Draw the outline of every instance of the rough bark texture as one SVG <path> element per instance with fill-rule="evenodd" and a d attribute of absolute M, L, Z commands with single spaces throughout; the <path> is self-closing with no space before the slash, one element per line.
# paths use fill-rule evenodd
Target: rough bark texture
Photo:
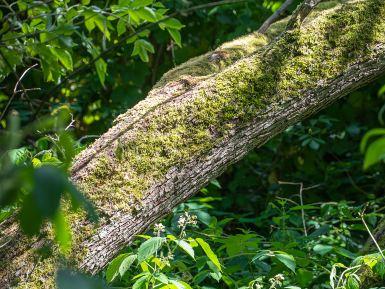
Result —
<path fill-rule="evenodd" d="M 292 124 L 322 109 L 339 98 L 367 83 L 385 72 L 385 2 L 381 0 L 350 0 L 321 3 L 319 8 L 311 13 L 300 26 L 281 33 L 286 22 L 274 24 L 267 37 L 255 33 L 225 45 L 215 51 L 194 59 L 166 74 L 146 99 L 117 119 L 114 126 L 91 146 L 78 156 L 72 167 L 72 179 L 95 204 L 101 216 L 101 221 L 96 225 L 90 224 L 82 213 L 70 213 L 69 217 L 74 231 L 74 247 L 68 258 L 71 264 L 91 273 L 97 273 L 137 234 L 143 231 L 156 220 L 171 211 L 173 207 L 190 197 L 211 179 L 219 175 L 226 167 L 242 158 L 249 150 L 262 144 Z M 63 260 L 49 240 L 51 233 L 48 227 L 44 235 L 34 240 L 28 240 L 20 235 L 18 227 L 10 222 L 3 225 L 11 241 L 1 248 L 0 288 L 7 288 L 14 284 L 21 288 L 52 288 L 55 269 Z M 53 257 L 45 258 L 35 253 L 46 247 L 54 251 Z"/>

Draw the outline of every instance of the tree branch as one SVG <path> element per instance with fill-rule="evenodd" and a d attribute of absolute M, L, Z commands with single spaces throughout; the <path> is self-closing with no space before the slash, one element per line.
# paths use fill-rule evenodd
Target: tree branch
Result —
<path fill-rule="evenodd" d="M 126 245 L 158 219 L 168 213 L 177 205 L 190 197 L 213 178 L 221 174 L 228 166 L 244 157 L 250 150 L 261 145 L 291 125 L 321 110 L 338 99 L 377 78 L 385 72 L 385 2 L 381 0 L 355 0 L 344 2 L 324 11 L 315 10 L 312 21 L 304 23 L 298 33 L 284 32 L 270 44 L 264 38 L 264 44 L 253 34 L 232 42 L 230 47 L 248 46 L 251 42 L 255 53 L 231 53 L 232 49 L 219 50 L 191 61 L 167 74 L 145 99 L 117 119 L 114 126 L 78 156 L 73 165 L 71 178 L 94 204 L 101 216 L 100 224 L 92 225 L 81 213 L 70 213 L 69 218 L 74 238 L 74 244 L 70 257 L 71 262 L 83 270 L 92 273 L 98 272 Z M 3 261 L 0 273 L 0 287 L 6 287 L 18 278 L 20 287 L 41 288 L 41 281 L 53 283 L 54 272 L 60 259 L 57 248 L 45 237 L 32 241 L 22 236 L 14 223 L 9 223 L 0 228 L 12 241 L 0 249 L 0 257 Z M 53 255 L 39 263 L 33 272 L 29 272 L 36 262 L 36 248 L 51 246 Z"/>
<path fill-rule="evenodd" d="M 289 7 L 293 2 L 295 0 L 286 0 L 280 7 L 280 8 L 273 13 L 261 26 L 258 30 L 259 33 L 264 34 L 265 34 L 268 29 L 271 25 L 272 24 L 282 18 L 287 11 Z"/>
<path fill-rule="evenodd" d="M 323 1 L 324 0 L 305 0 L 302 4 L 297 7 L 288 23 L 287 28 L 287 30 L 292 30 L 298 27 L 302 24 L 305 19 L 310 13 L 319 3 Z"/>

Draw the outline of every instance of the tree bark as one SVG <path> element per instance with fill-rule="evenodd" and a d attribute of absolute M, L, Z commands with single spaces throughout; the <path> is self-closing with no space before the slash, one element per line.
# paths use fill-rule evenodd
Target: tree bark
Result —
<path fill-rule="evenodd" d="M 154 222 L 171 211 L 173 207 L 187 199 L 213 178 L 217 177 L 230 165 L 240 159 L 252 149 L 261 145 L 291 125 L 317 112 L 352 91 L 368 83 L 385 72 L 385 2 L 381 0 L 346 0 L 321 3 L 319 8 L 309 14 L 301 25 L 285 31 L 287 20 L 272 25 L 266 36 L 253 34 L 226 44 L 214 51 L 190 61 L 166 74 L 150 93 L 146 99 L 117 118 L 113 127 L 77 157 L 72 167 L 72 179 L 98 209 L 101 219 L 97 225 L 90 224 L 81 212 L 70 213 L 69 217 L 74 235 L 74 245 L 71 253 L 67 258 L 70 264 L 90 273 L 97 273 L 125 246 L 131 242 L 135 235 L 144 231 Z M 64 260 L 49 240 L 52 234 L 48 227 L 44 237 L 29 240 L 22 236 L 14 223 L 2 224 L 11 241 L 0 248 L 1 263 L 0 278 L 0 288 L 9 288 L 15 281 L 20 288 L 52 288 L 55 268 Z M 36 252 L 47 246 L 54 252 L 53 256 L 43 259 Z"/>

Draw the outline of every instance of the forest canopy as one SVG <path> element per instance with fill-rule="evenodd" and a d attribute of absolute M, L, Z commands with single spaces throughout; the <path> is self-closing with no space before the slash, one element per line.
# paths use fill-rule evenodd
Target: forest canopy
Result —
<path fill-rule="evenodd" d="M 150 289 L 212 289 L 216 288 L 263 289 L 354 289 L 385 288 L 384 160 L 385 156 L 385 2 L 381 0 L 225 0 L 212 2 L 200 0 L 93 0 L 71 1 L 3 0 L 0 4 L 0 288 L 41 288 L 78 289 L 117 288 Z"/>

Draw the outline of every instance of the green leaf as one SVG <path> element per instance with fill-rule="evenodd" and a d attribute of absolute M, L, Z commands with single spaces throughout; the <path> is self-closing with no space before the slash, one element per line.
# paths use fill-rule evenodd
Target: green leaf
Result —
<path fill-rule="evenodd" d="M 52 47 L 51 50 L 56 56 L 62 65 L 68 70 L 72 71 L 73 69 L 73 63 L 71 54 L 67 50 L 55 47 Z"/>
<path fill-rule="evenodd" d="M 119 273 L 122 278 L 123 276 L 131 266 L 137 258 L 137 257 L 136 253 L 135 255 L 130 255 L 125 258 L 120 265 L 119 269 Z"/>
<path fill-rule="evenodd" d="M 380 138 L 371 143 L 368 148 L 365 154 L 364 163 L 363 168 L 364 166 L 364 170 L 368 169 L 371 166 L 379 162 L 384 159 L 385 155 L 385 138 Z"/>
<path fill-rule="evenodd" d="M 179 31 L 175 29 L 167 28 L 168 31 L 172 38 L 179 47 L 181 47 L 182 46 L 181 41 L 181 35 Z"/>
<path fill-rule="evenodd" d="M 383 279 L 385 276 L 385 264 L 383 260 L 382 260 L 378 262 L 377 262 L 373 269 L 373 271 Z"/>
<path fill-rule="evenodd" d="M 95 27 L 99 27 L 97 28 L 105 35 L 108 40 L 110 40 L 110 33 L 108 29 L 108 21 L 106 17 L 105 17 L 101 14 L 94 11 L 89 10 L 85 10 L 83 14 L 85 21 L 85 25 L 88 31 L 91 32 L 93 31 Z"/>
<path fill-rule="evenodd" d="M 208 243 L 206 243 L 203 239 L 199 238 L 196 239 L 196 240 L 203 250 L 207 256 L 213 263 L 218 269 L 220 271 L 222 271 L 220 262 L 219 261 L 216 255 L 212 250 Z"/>
<path fill-rule="evenodd" d="M 170 282 L 175 285 L 178 289 L 192 289 L 192 287 L 190 285 L 183 281 L 170 279 Z"/>
<path fill-rule="evenodd" d="M 176 244 L 181 248 L 190 256 L 194 259 L 195 259 L 194 253 L 194 249 L 192 248 L 190 244 L 183 240 L 175 240 Z"/>
<path fill-rule="evenodd" d="M 164 241 L 164 238 L 160 237 L 152 237 L 141 244 L 138 250 L 138 262 L 140 263 L 156 253 L 161 247 Z"/>
<path fill-rule="evenodd" d="M 358 257 L 357 256 L 357 255 L 353 253 L 346 249 L 339 247 L 335 247 L 334 250 L 336 253 L 340 255 L 348 258 L 352 260 L 353 260 Z"/>
<path fill-rule="evenodd" d="M 139 55 L 139 56 L 143 62 L 147 62 L 149 61 L 148 52 L 153 53 L 155 52 L 153 47 L 152 44 L 147 41 L 143 39 L 138 39 L 140 40 L 136 40 L 134 44 L 134 48 L 132 54 L 132 56 Z"/>
<path fill-rule="evenodd" d="M 321 255 L 324 255 L 329 252 L 333 250 L 333 246 L 318 244 L 313 247 L 313 251 Z"/>
<path fill-rule="evenodd" d="M 313 279 L 313 273 L 305 269 L 301 268 L 297 270 L 297 274 L 296 277 L 297 281 L 302 288 L 307 288 L 311 283 Z"/>
<path fill-rule="evenodd" d="M 385 129 L 383 128 L 374 128 L 376 129 L 372 129 L 365 134 L 361 141 L 360 146 L 360 150 L 363 154 L 364 153 L 367 146 L 368 142 L 371 137 L 377 136 L 381 136 L 385 135 Z"/>
<path fill-rule="evenodd" d="M 86 10 L 84 13 L 84 18 L 85 22 L 84 22 L 86 27 L 89 32 L 93 32 L 91 31 L 95 28 L 95 24 L 94 17 L 96 17 L 97 16 L 95 12 Z"/>
<path fill-rule="evenodd" d="M 179 30 L 184 27 L 186 27 L 180 21 L 174 18 L 169 18 L 159 23 L 159 27 L 162 29 L 167 28 Z"/>
<path fill-rule="evenodd" d="M 212 261 L 207 261 L 207 264 L 212 271 L 212 272 L 209 273 L 209 274 L 212 278 L 218 282 L 221 280 L 222 276 L 221 272 L 220 272 L 216 266 L 217 265 L 214 265 Z"/>
<path fill-rule="evenodd" d="M 346 288 L 349 289 L 360 289 L 360 284 L 358 280 L 353 276 L 349 276 L 347 281 Z"/>
<path fill-rule="evenodd" d="M 140 18 L 149 22 L 153 22 L 157 21 L 157 18 L 155 13 L 153 9 L 148 7 L 145 7 L 138 10 L 136 10 L 136 13 Z"/>
<path fill-rule="evenodd" d="M 55 237 L 59 245 L 60 249 L 64 254 L 68 253 L 71 248 L 71 243 L 72 239 L 71 234 L 71 229 L 66 220 L 65 217 L 60 209 L 56 212 L 56 213 L 53 219 L 53 226 L 55 233 Z"/>
<path fill-rule="evenodd" d="M 130 6 L 134 8 L 139 8 L 151 5 L 152 3 L 153 5 L 154 0 L 133 0 L 132 2 L 131 0 Z"/>
<path fill-rule="evenodd" d="M 288 268 L 295 273 L 296 265 L 296 264 L 295 260 L 293 256 L 288 254 L 284 252 L 278 252 L 280 253 L 275 253 L 275 257 L 281 262 Z"/>
<path fill-rule="evenodd" d="M 148 276 L 146 275 L 144 276 L 143 276 L 136 280 L 137 281 L 133 284 L 132 289 L 140 289 L 145 288 L 145 286 Z"/>
<path fill-rule="evenodd" d="M 102 17 L 99 13 L 98 17 L 95 17 L 94 20 L 96 25 L 99 29 L 105 36 L 109 41 L 110 39 L 110 33 L 108 29 L 107 21 L 108 21 L 103 15 Z"/>
<path fill-rule="evenodd" d="M 169 279 L 168 278 L 165 274 L 161 273 L 156 273 L 155 275 L 154 273 L 154 278 L 160 282 L 164 284 L 168 284 L 169 283 Z"/>
<path fill-rule="evenodd" d="M 108 266 L 106 272 L 106 279 L 108 283 L 110 283 L 114 281 L 115 279 L 119 274 L 119 268 L 123 261 L 129 254 L 121 254 L 112 260 Z"/>
<path fill-rule="evenodd" d="M 126 22 L 121 18 L 120 18 L 117 23 L 117 30 L 118 36 L 120 36 L 126 32 Z"/>
<path fill-rule="evenodd" d="M 107 64 L 104 60 L 100 58 L 95 63 L 95 65 L 100 82 L 104 87 L 106 72 L 107 74 Z"/>

